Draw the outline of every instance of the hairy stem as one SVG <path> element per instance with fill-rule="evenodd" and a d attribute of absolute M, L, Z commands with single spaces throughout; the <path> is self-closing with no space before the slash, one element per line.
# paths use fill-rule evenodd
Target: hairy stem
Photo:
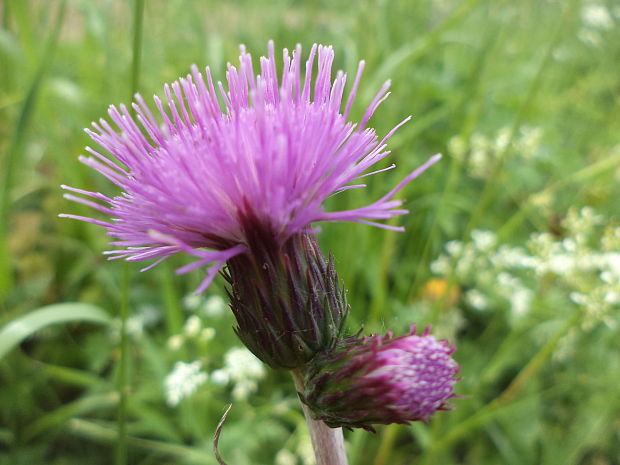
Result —
<path fill-rule="evenodd" d="M 318 465 L 348 465 L 344 444 L 343 434 L 341 428 L 331 428 L 321 421 L 314 420 L 311 415 L 308 407 L 302 401 L 302 407 L 310 433 L 317 464 Z M 303 370 L 295 370 L 291 372 L 298 392 L 303 392 L 304 388 L 303 379 Z"/>

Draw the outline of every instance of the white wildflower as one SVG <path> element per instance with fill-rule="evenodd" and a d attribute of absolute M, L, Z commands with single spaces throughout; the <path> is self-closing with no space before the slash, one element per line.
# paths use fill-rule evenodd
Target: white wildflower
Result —
<path fill-rule="evenodd" d="M 534 269 L 538 266 L 540 261 L 537 257 L 527 254 L 523 248 L 517 247 L 513 247 L 506 245 L 502 245 L 497 249 L 496 253 L 489 257 L 490 262 L 498 269 L 511 268 L 515 268 Z"/>
<path fill-rule="evenodd" d="M 219 369 L 212 372 L 210 378 L 213 383 L 220 385 L 227 385 L 230 381 L 230 376 L 227 370 L 225 369 Z"/>
<path fill-rule="evenodd" d="M 208 327 L 203 329 L 200 333 L 200 337 L 203 341 L 207 342 L 213 340 L 216 334 L 216 330 L 212 327 Z"/>
<path fill-rule="evenodd" d="M 236 347 L 228 351 L 225 356 L 225 365 L 234 380 L 241 380 L 247 378 L 253 378 L 258 379 L 263 377 L 265 372 L 262 362 L 257 358 L 248 350 L 246 348 Z"/>
<path fill-rule="evenodd" d="M 607 271 L 603 271 L 600 275 L 600 279 L 604 282 L 608 284 L 612 284 L 614 281 L 614 276 L 611 272 Z"/>
<path fill-rule="evenodd" d="M 573 253 L 577 251 L 577 241 L 571 238 L 566 238 L 562 241 L 562 245 L 564 249 L 568 252 L 573 252 Z"/>
<path fill-rule="evenodd" d="M 503 152 L 508 146 L 510 142 L 511 136 L 511 131 L 509 127 L 502 127 L 498 132 L 496 138 L 494 142 L 495 149 L 499 152 Z"/>
<path fill-rule="evenodd" d="M 585 5 L 584 5 L 581 11 L 581 17 L 584 24 L 589 27 L 596 29 L 611 29 L 614 24 L 613 18 L 607 8 L 603 4 L 595 3 L 590 3 Z"/>
<path fill-rule="evenodd" d="M 171 350 L 175 351 L 180 349 L 183 345 L 185 340 L 184 336 L 180 334 L 177 334 L 170 337 L 167 342 L 167 347 Z"/>
<path fill-rule="evenodd" d="M 577 292 L 572 292 L 569 294 L 569 298 L 575 303 L 579 305 L 584 305 L 587 301 L 587 296 L 581 293 Z"/>
<path fill-rule="evenodd" d="M 601 34 L 597 31 L 585 28 L 583 28 L 578 31 L 577 36 L 581 41 L 587 45 L 595 46 L 596 47 L 600 46 L 603 40 Z"/>
<path fill-rule="evenodd" d="M 205 303 L 203 307 L 204 314 L 209 317 L 220 317 L 226 310 L 226 302 L 221 296 L 217 295 L 212 295 L 207 298 Z"/>
<path fill-rule="evenodd" d="M 233 384 L 232 396 L 236 400 L 241 401 L 246 400 L 249 395 L 257 390 L 258 386 L 257 382 L 265 376 L 265 370 L 263 365 L 247 348 L 236 347 L 229 350 L 224 357 L 224 366 L 220 369 L 216 370 L 211 373 L 211 381 L 217 384 L 222 385 Z"/>
<path fill-rule="evenodd" d="M 473 230 L 471 243 L 452 241 L 445 245 L 446 252 L 432 262 L 431 269 L 434 273 L 448 275 L 453 264 L 456 284 L 462 288 L 470 289 L 463 296 L 465 302 L 474 309 L 484 310 L 499 297 L 509 302 L 511 315 L 515 318 L 520 318 L 530 312 L 534 298 L 539 299 L 548 304 L 568 296 L 574 305 L 582 310 L 582 328 L 589 330 L 602 323 L 612 328 L 617 324 L 617 317 L 620 304 L 620 228 L 590 207 L 570 208 L 562 222 L 563 231 L 561 238 L 546 232 L 532 234 L 525 248 L 498 243 L 494 232 Z M 545 292 L 534 293 L 539 288 Z"/>
<path fill-rule="evenodd" d="M 558 254 L 550 257 L 547 266 L 547 270 L 559 276 L 571 274 L 575 272 L 577 268 L 578 264 L 578 257 L 573 254 Z"/>
<path fill-rule="evenodd" d="M 482 179 L 486 177 L 490 161 L 490 158 L 488 152 L 480 150 L 476 150 L 471 152 L 469 161 L 470 161 L 471 172 L 470 173 L 473 178 Z"/>
<path fill-rule="evenodd" d="M 532 204 L 536 207 L 543 210 L 547 211 L 552 207 L 554 200 L 553 194 L 552 194 L 551 190 L 546 189 L 538 193 L 534 194 L 530 197 Z"/>
<path fill-rule="evenodd" d="M 486 296 L 482 292 L 477 289 L 471 289 L 466 293 L 465 298 L 466 302 L 473 308 L 480 311 L 488 309 L 488 300 Z"/>
<path fill-rule="evenodd" d="M 540 146 L 543 135 L 543 130 L 538 127 L 524 126 L 520 128 L 520 136 L 517 141 L 517 150 L 519 154 L 523 159 L 528 160 L 541 155 Z"/>
<path fill-rule="evenodd" d="M 605 260 L 605 267 L 616 279 L 620 280 L 620 252 L 609 252 L 604 254 Z"/>
<path fill-rule="evenodd" d="M 620 304 L 620 292 L 616 291 L 609 291 L 604 294 L 604 302 L 610 305 L 616 305 Z"/>
<path fill-rule="evenodd" d="M 500 288 L 500 294 L 506 298 L 510 303 L 512 314 L 516 317 L 521 317 L 528 313 L 533 296 L 533 292 L 522 284 L 520 280 L 514 276 L 506 272 L 498 273 L 497 282 Z"/>
<path fill-rule="evenodd" d="M 567 229 L 570 235 L 575 236 L 579 234 L 583 234 L 587 235 L 592 233 L 595 226 L 603 224 L 605 220 L 603 216 L 598 214 L 590 207 L 584 207 L 580 210 L 570 208 L 567 215 L 562 225 Z"/>
<path fill-rule="evenodd" d="M 620 250 L 620 227 L 608 227 L 604 232 L 603 236 L 601 240 L 601 246 L 603 251 L 611 251 Z"/>
<path fill-rule="evenodd" d="M 193 294 L 192 294 L 185 296 L 183 299 L 183 305 L 187 311 L 194 311 L 198 309 L 202 303 L 203 301 L 203 297 L 199 295 Z"/>
<path fill-rule="evenodd" d="M 245 379 L 237 381 L 232 391 L 232 396 L 234 400 L 239 401 L 246 401 L 249 395 L 257 390 L 257 383 L 254 381 Z"/>
<path fill-rule="evenodd" d="M 450 260 L 447 256 L 443 255 L 432 262 L 430 266 L 431 271 L 436 275 L 444 276 L 449 274 L 451 268 L 451 264 Z"/>
<path fill-rule="evenodd" d="M 471 237 L 475 248 L 481 251 L 487 251 L 496 245 L 496 235 L 493 231 L 479 230 L 475 230 L 471 232 Z"/>
<path fill-rule="evenodd" d="M 516 285 L 516 280 L 513 276 L 506 272 L 502 272 L 497 275 L 497 281 L 500 286 L 511 289 Z"/>
<path fill-rule="evenodd" d="M 160 312 L 155 306 L 145 305 L 140 307 L 136 313 L 127 318 L 126 323 L 126 330 L 128 335 L 139 338 L 143 335 L 145 328 L 155 325 L 159 320 L 161 316 Z M 118 320 L 118 332 L 115 336 L 120 336 L 120 320 Z"/>
<path fill-rule="evenodd" d="M 471 147 L 473 151 L 482 152 L 487 152 L 491 149 L 492 145 L 491 141 L 485 136 L 478 133 L 474 133 L 471 137 L 470 141 L 471 143 Z"/>
<path fill-rule="evenodd" d="M 198 361 L 187 363 L 179 361 L 175 363 L 173 370 L 164 380 L 164 386 L 167 404 L 173 407 L 179 404 L 181 400 L 190 396 L 196 392 L 199 387 L 207 381 L 208 377 L 207 373 L 201 371 L 202 363 Z"/>
<path fill-rule="evenodd" d="M 195 315 L 191 315 L 186 321 L 184 326 L 183 331 L 185 335 L 191 338 L 197 336 L 202 328 L 202 323 L 199 317 Z"/>
<path fill-rule="evenodd" d="M 445 246 L 446 251 L 452 256 L 457 256 L 461 254 L 463 250 L 463 244 L 461 241 L 453 240 L 448 242 L 447 242 Z"/>
<path fill-rule="evenodd" d="M 139 315 L 134 315 L 126 319 L 126 330 L 129 335 L 136 337 L 140 337 L 143 335 L 144 329 L 145 324 L 143 318 Z"/>
<path fill-rule="evenodd" d="M 532 291 L 526 287 L 522 287 L 516 289 L 511 296 L 510 300 L 511 308 L 512 313 L 516 316 L 519 317 L 526 315 L 529 311 L 533 295 Z"/>
<path fill-rule="evenodd" d="M 477 258 L 475 250 L 471 244 L 467 244 L 466 248 L 463 251 L 458 260 L 456 264 L 456 273 L 460 276 L 464 276 L 469 274 Z"/>

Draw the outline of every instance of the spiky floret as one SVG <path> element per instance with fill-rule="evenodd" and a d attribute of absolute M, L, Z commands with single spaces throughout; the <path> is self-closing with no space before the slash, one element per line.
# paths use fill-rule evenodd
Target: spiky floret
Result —
<path fill-rule="evenodd" d="M 314 45 L 306 62 L 303 81 L 301 47 L 297 46 L 291 55 L 284 49 L 281 79 L 277 76 L 274 46 L 270 41 L 268 57 L 260 58 L 260 73 L 255 76 L 251 57 L 242 46 L 238 69 L 229 64 L 226 73 L 227 84 L 214 85 L 210 70 L 206 68 L 206 80 L 195 65 L 188 76 L 164 87 L 165 103 L 155 96 L 159 122 L 138 94 L 133 105 L 135 118 L 124 105 L 110 107 L 108 112 L 117 129 L 102 119 L 86 132 L 104 151 L 85 148 L 92 156 L 79 159 L 105 176 L 119 187 L 122 193 L 114 197 L 66 186 L 67 198 L 87 205 L 109 216 L 107 221 L 70 214 L 65 216 L 104 226 L 115 239 L 110 244 L 121 249 L 105 252 L 111 259 L 122 258 L 130 261 L 155 260 L 148 268 L 177 253 L 184 252 L 197 257 L 197 261 L 178 270 L 180 274 L 205 266 L 210 270 L 197 292 L 203 291 L 226 262 L 249 251 L 246 217 L 257 218 L 280 246 L 294 235 L 307 232 L 313 223 L 325 221 L 349 221 L 367 223 L 390 229 L 402 229 L 375 222 L 405 213 L 400 201 L 392 199 L 399 190 L 437 160 L 438 156 L 432 158 L 377 201 L 353 210 L 326 212 L 322 204 L 333 193 L 365 186 L 357 180 L 393 166 L 370 173 L 369 169 L 387 156 L 386 141 L 409 117 L 380 140 L 374 129 L 365 127 L 378 106 L 388 95 L 389 81 L 383 85 L 358 124 L 347 121 L 364 66 L 361 62 L 347 99 L 343 100 L 347 75 L 339 71 L 332 80 L 333 49 Z"/>
<path fill-rule="evenodd" d="M 302 401 L 308 405 L 316 419 L 323 420 L 329 427 L 363 428 L 374 432 L 373 425 L 394 423 L 407 424 L 412 421 L 428 421 L 429 417 L 438 410 L 444 410 L 451 407 L 448 401 L 454 394 L 454 386 L 459 367 L 451 356 L 455 349 L 445 341 L 438 341 L 426 330 L 417 336 L 413 325 L 409 334 L 394 338 L 390 332 L 384 337 L 377 335 L 359 339 L 355 337 L 346 338 L 339 342 L 336 347 L 318 354 L 309 365 L 305 378 L 305 390 L 300 395 Z"/>

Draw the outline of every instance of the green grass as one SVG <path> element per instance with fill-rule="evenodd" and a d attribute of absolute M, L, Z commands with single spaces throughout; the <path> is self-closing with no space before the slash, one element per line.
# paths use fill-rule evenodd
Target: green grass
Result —
<path fill-rule="evenodd" d="M 557 243 L 573 237 L 565 221 L 571 210 L 591 205 L 604 218 L 588 238 L 588 250 L 611 253 L 604 231 L 617 227 L 620 192 L 620 89 L 617 76 L 620 52 L 620 5 L 616 2 L 518 0 L 248 1 L 171 1 L 5 0 L 1 7 L 0 62 L 0 329 L 25 319 L 32 324 L 29 336 L 0 359 L 0 464 L 216 464 L 211 448 L 212 435 L 228 403 L 234 404 L 219 441 L 221 454 L 230 464 L 271 464 L 280 449 L 292 451 L 300 460 L 309 440 L 288 374 L 270 371 L 247 400 L 233 401 L 231 389 L 209 382 L 175 408 L 166 405 L 163 381 L 177 360 L 200 360 L 208 372 L 222 367 L 225 352 L 240 344 L 232 332 L 233 316 L 200 316 L 203 326 L 216 329 L 214 340 L 187 336 L 181 349 L 170 348 L 169 339 L 181 333 L 190 314 L 182 300 L 201 282 L 199 271 L 179 278 L 173 268 L 187 262 L 181 257 L 142 275 L 135 266 L 104 261 L 107 236 L 98 227 L 57 218 L 58 212 L 91 213 L 63 199 L 58 185 L 67 184 L 114 195 L 114 186 L 76 161 L 90 141 L 81 129 L 106 114 L 108 104 L 126 103 L 133 92 L 162 94 L 162 84 L 187 73 L 191 64 L 208 65 L 221 80 L 226 61 L 235 62 L 241 42 L 257 57 L 272 38 L 278 48 L 327 42 L 336 49 L 336 67 L 353 74 L 360 58 L 368 63 L 352 117 L 357 118 L 385 79 L 392 79 L 392 94 L 371 121 L 381 135 L 411 113 L 415 116 L 390 142 L 396 169 L 369 179 L 369 187 L 331 198 L 328 208 L 351 208 L 377 198 L 430 155 L 441 151 L 446 157 L 401 193 L 412 213 L 395 221 L 407 230 L 399 234 L 361 225 L 325 224 L 319 239 L 324 250 L 332 250 L 352 308 L 348 326 L 353 332 L 363 325 L 366 332 L 403 331 L 412 320 L 450 338 L 459 348 L 455 355 L 463 369 L 455 411 L 438 414 L 429 425 L 381 427 L 377 435 L 345 431 L 352 465 L 459 464 L 616 464 L 620 453 L 618 304 L 612 305 L 607 321 L 594 316 L 569 298 L 573 292 L 594 296 L 601 285 L 596 275 L 533 274 L 532 270 L 511 271 L 533 295 L 528 313 L 517 316 L 499 287 L 489 285 L 482 266 L 465 276 L 456 269 L 463 256 L 453 256 L 449 273 L 432 273 L 431 266 L 452 239 L 469 243 L 472 230 L 496 231 L 499 244 L 524 247 L 533 233 L 549 232 Z M 108 328 L 81 323 L 79 310 L 68 324 L 46 326 L 29 312 L 48 305 L 74 302 L 103 307 L 117 323 Z M 501 128 L 507 128 L 503 146 L 486 150 L 487 162 L 479 164 L 475 144 L 496 142 Z M 607 7 L 609 25 L 586 23 L 591 5 Z M 541 131 L 532 156 L 525 156 L 523 128 Z M 467 297 L 472 290 L 482 291 L 490 303 L 485 312 L 474 309 Z M 149 313 L 155 314 L 141 332 L 132 331 L 133 317 Z M 206 294 L 224 295 L 223 281 L 218 279 Z M 467 145 L 460 157 L 454 149 L 457 139 Z"/>

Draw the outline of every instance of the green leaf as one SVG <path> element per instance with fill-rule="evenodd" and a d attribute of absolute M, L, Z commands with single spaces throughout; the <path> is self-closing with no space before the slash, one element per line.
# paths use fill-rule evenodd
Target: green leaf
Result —
<path fill-rule="evenodd" d="M 39 330 L 51 325 L 71 322 L 82 321 L 100 324 L 110 324 L 111 318 L 104 310 L 97 306 L 85 303 L 62 303 L 46 306 L 33 311 L 10 322 L 0 330 L 0 360 L 12 349 L 28 337 Z"/>
<path fill-rule="evenodd" d="M 47 414 L 42 416 L 24 430 L 24 438 L 29 441 L 36 436 L 44 432 L 53 430 L 66 422 L 72 418 L 106 408 L 118 406 L 119 396 L 117 392 L 109 392 L 107 393 L 85 396 L 75 401 L 65 405 Z"/>

